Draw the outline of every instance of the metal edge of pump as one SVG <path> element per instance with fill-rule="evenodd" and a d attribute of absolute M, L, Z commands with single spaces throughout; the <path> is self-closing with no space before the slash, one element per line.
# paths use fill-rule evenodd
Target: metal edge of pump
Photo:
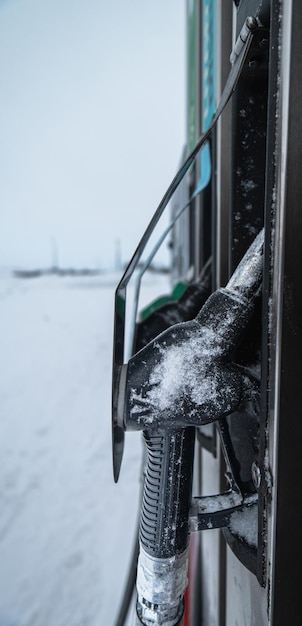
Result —
<path fill-rule="evenodd" d="M 301 157 L 301 82 L 302 60 L 301 53 L 302 7 L 300 1 L 292 0 L 288 3 L 275 3 L 275 27 L 279 34 L 280 47 L 278 53 L 280 79 L 276 122 L 275 151 L 277 157 L 275 167 L 275 184 L 272 197 L 275 220 L 270 243 L 273 250 L 273 259 L 271 281 L 272 306 L 268 340 L 272 340 L 268 357 L 272 357 L 270 382 L 272 391 L 268 394 L 267 417 L 267 456 L 273 474 L 272 503 L 267 505 L 271 516 L 271 522 L 268 531 L 271 558 L 267 565 L 267 578 L 271 580 L 270 604 L 269 609 L 273 626 L 279 626 L 286 621 L 296 626 L 301 623 L 301 604 L 299 598 L 299 584 L 301 556 L 301 543 L 298 539 L 301 526 L 301 506 L 296 497 L 296 486 L 301 474 L 300 442 L 302 434 L 301 420 L 297 418 L 300 406 L 299 375 L 302 348 L 301 291 L 301 279 L 299 269 L 301 265 L 301 212 L 302 188 L 300 171 Z"/>
<path fill-rule="evenodd" d="M 266 112 L 263 107 L 266 98 L 268 103 L 267 142 L 262 140 L 262 164 L 264 175 L 261 185 L 262 194 L 265 199 L 259 213 L 259 206 L 249 207 L 250 215 L 256 209 L 256 219 L 260 225 L 263 220 L 263 211 L 266 227 L 266 258 L 263 305 L 258 318 L 262 315 L 263 326 L 262 349 L 262 400 L 259 442 L 260 446 L 259 453 L 250 465 L 249 474 L 259 494 L 258 547 L 252 554 L 252 568 L 248 563 L 248 545 L 229 531 L 224 531 L 228 544 L 241 562 L 255 573 L 260 584 L 265 590 L 261 593 L 253 581 L 245 576 L 246 593 L 257 602 L 259 593 L 264 599 L 263 607 L 256 618 L 264 624 L 284 623 L 287 619 L 283 608 L 283 621 L 279 618 L 281 597 L 284 605 L 289 606 L 285 593 L 276 594 L 275 577 L 280 581 L 280 575 L 274 569 L 277 554 L 282 554 L 282 546 L 277 552 L 275 542 L 278 535 L 275 525 L 280 529 L 276 511 L 280 509 L 285 517 L 285 510 L 279 499 L 279 506 L 275 500 L 272 508 L 272 495 L 276 492 L 273 482 L 279 461 L 278 454 L 280 443 L 277 438 L 278 430 L 276 425 L 279 408 L 274 404 L 278 401 L 280 372 L 278 370 L 281 345 L 281 335 L 282 307 L 285 306 L 285 312 L 289 326 L 291 325 L 289 307 L 294 308 L 290 292 L 293 286 L 286 287 L 292 301 L 281 303 L 282 295 L 283 268 L 282 264 L 283 254 L 282 250 L 285 244 L 284 225 L 285 180 L 284 172 L 288 170 L 287 163 L 282 155 L 283 181 L 280 182 L 280 164 L 278 152 L 287 140 L 286 131 L 286 123 L 287 115 L 286 102 L 289 97 L 286 91 L 289 87 L 289 75 L 291 82 L 291 94 L 300 93 L 297 84 L 297 71 L 291 68 L 289 61 L 289 49 L 293 46 L 292 58 L 297 60 L 296 67 L 300 68 L 300 59 L 298 51 L 298 34 L 301 30 L 301 10 L 298 4 L 294 2 L 294 15 L 298 18 L 295 24 L 295 38 L 290 37 L 290 11 L 286 13 L 285 20 L 281 10 L 286 8 L 279 2 L 259 4 L 267 27 L 268 8 L 271 8 L 270 28 L 272 40 L 267 60 L 269 43 L 266 37 L 261 42 L 261 49 L 254 50 L 255 57 L 250 59 L 255 75 L 262 72 L 263 96 L 260 134 L 266 131 Z M 232 220 L 233 243 L 231 247 L 231 259 L 234 267 L 240 254 L 240 246 L 244 248 L 248 239 L 244 230 L 249 224 L 244 213 L 239 215 L 237 200 Z M 292 114 L 290 126 L 298 132 L 296 142 L 293 132 L 290 138 L 294 146 L 294 152 L 298 158 L 301 132 L 298 109 L 301 98 L 292 96 L 290 100 Z M 226 593 L 226 577 L 231 577 L 229 568 L 220 556 L 220 568 L 222 596 Z M 245 110 L 240 104 L 240 81 L 232 105 L 234 109 Z M 220 598 L 222 609 L 218 618 L 219 624 L 225 624 L 227 618 L 224 607 L 226 599 Z M 245 140 L 252 137 L 251 130 L 242 126 L 238 131 Z M 261 170 L 258 174 L 258 181 L 250 178 L 252 184 L 246 185 L 246 192 L 253 191 L 254 185 L 259 187 L 259 178 Z M 244 16 L 244 7 L 250 7 L 251 3 L 241 1 L 238 18 Z M 291 490 L 292 502 L 287 497 L 288 509 L 294 517 L 293 507 L 294 495 Z M 300 613 L 297 607 L 289 612 L 299 623 Z M 291 170 L 294 178 L 296 174 L 298 159 L 294 162 L 291 158 Z M 275 193 L 278 186 L 280 190 L 279 206 L 276 202 Z M 280 100 L 285 120 L 280 125 Z M 232 185 L 240 198 L 240 183 Z M 292 254 L 287 250 L 288 264 L 292 264 Z M 295 273 L 292 266 L 290 271 L 295 274 L 297 281 L 294 286 L 298 285 L 297 264 Z M 296 311 L 300 305 L 297 292 L 295 297 Z M 275 392 L 266 389 L 268 379 L 270 386 L 275 387 Z M 265 63 L 270 75 L 263 77 Z M 283 553 L 283 572 L 286 572 L 286 561 Z M 292 570 L 297 570 L 298 579 L 298 565 L 294 563 Z M 296 179 L 292 189 L 299 188 Z M 275 228 L 276 224 L 279 229 L 277 238 Z M 286 476 L 286 467 L 283 467 L 283 476 Z M 255 204 L 257 193 L 250 205 Z M 282 152 L 287 152 L 286 142 Z M 297 461 L 293 461 L 292 466 L 298 466 Z M 238 568 L 238 576 L 244 570 Z M 293 544 L 292 559 L 295 560 Z M 292 227 L 291 238 L 295 236 Z M 264 84 L 268 79 L 268 89 Z M 295 213 L 290 211 L 293 217 L 299 213 Z M 293 224 L 297 223 L 297 219 L 293 219 Z M 198 618 L 193 623 L 199 624 Z M 270 326 L 274 319 L 274 327 Z M 297 197 L 301 199 L 301 192 Z M 299 406 L 298 399 L 295 406 Z M 235 240 L 237 234 L 237 246 Z M 294 474 L 292 484 L 294 486 Z M 288 597 L 294 595 L 289 593 Z"/>
<path fill-rule="evenodd" d="M 267 106 L 267 128 L 262 159 L 265 175 L 262 185 L 264 217 L 266 232 L 264 286 L 262 308 L 259 313 L 262 320 L 261 376 L 262 384 L 259 441 L 259 452 L 250 467 L 250 474 L 259 495 L 258 524 L 258 547 L 254 555 L 252 571 L 256 574 L 258 581 L 246 573 L 246 550 L 240 551 L 241 542 L 229 531 L 224 531 L 225 538 L 236 558 L 227 550 L 226 563 L 220 562 L 223 574 L 221 603 L 225 605 L 216 623 L 222 624 L 244 623 L 246 619 L 262 625 L 280 626 L 285 623 L 301 624 L 301 611 L 299 597 L 299 573 L 301 557 L 299 541 L 300 507 L 296 499 L 296 486 L 301 470 L 298 443 L 301 439 L 301 422 L 296 418 L 300 405 L 298 373 L 302 344 L 301 311 L 301 292 L 299 288 L 301 213 L 299 208 L 302 192 L 298 166 L 301 161 L 301 115 L 299 106 L 301 101 L 301 48 L 299 42 L 302 29 L 302 8 L 300 3 L 294 0 L 288 5 L 278 1 L 271 1 L 270 32 L 271 42 L 263 41 L 260 60 L 263 68 L 263 48 L 269 44 Z M 239 136 L 239 157 L 236 152 L 236 137 L 233 150 L 234 165 L 232 231 L 230 254 L 233 268 L 247 242 L 247 207 L 242 207 L 242 185 L 240 177 L 236 182 L 236 162 L 244 165 L 244 143 L 254 131 L 244 126 L 244 115 L 243 122 L 237 129 Z M 260 186 L 259 180 L 249 177 L 250 184 L 245 186 L 249 202 L 253 206 L 248 208 L 250 214 L 255 211 L 260 224 L 263 218 L 252 192 Z M 244 74 L 239 82 L 232 106 L 236 113 L 247 110 L 241 105 L 245 95 L 240 92 L 245 80 Z M 266 115 L 262 114 L 262 132 L 266 131 Z M 240 7 L 242 16 L 244 4 L 249 9 L 251 3 L 241 1 Z M 255 74 L 259 58 L 258 53 L 254 67 Z M 236 430 L 232 424 L 231 439 Z M 246 171 L 250 168 L 251 163 L 245 163 Z M 233 416 L 228 421 L 230 426 Z"/>
<path fill-rule="evenodd" d="M 221 258 L 226 255 L 221 246 L 221 239 L 217 245 L 215 235 L 211 237 L 210 232 L 215 233 L 221 232 L 227 220 L 225 216 L 225 210 L 220 212 L 217 218 L 217 207 L 215 207 L 217 200 L 215 196 L 216 191 L 217 179 L 214 174 L 212 197 L 212 223 L 209 224 L 210 230 L 208 228 L 208 240 L 212 242 L 215 263 L 214 276 L 218 278 L 218 286 L 222 274 L 225 273 L 225 265 Z M 229 531 L 225 533 L 229 544 L 240 559 L 250 571 L 256 572 L 257 563 L 256 550 L 238 536 L 234 535 Z M 255 80 L 255 73 L 255 54 L 259 54 L 259 41 L 264 38 L 264 28 L 259 33 L 259 37 L 255 36 L 244 68 L 232 100 L 232 106 L 234 110 L 238 101 L 238 90 L 242 95 L 244 80 Z M 197 429 L 199 442 L 204 449 L 216 456 L 217 447 L 216 443 L 215 428 L 209 426 L 205 429 L 202 427 Z M 233 460 L 231 463 L 233 474 L 237 473 L 236 480 L 240 482 L 240 475 L 234 466 L 239 463 L 237 463 L 230 435 L 224 423 L 221 423 L 219 427 L 219 434 L 223 441 L 223 445 L 228 451 Z M 212 549 L 207 547 L 214 554 L 219 554 L 217 566 L 217 580 L 222 576 L 221 585 L 223 587 L 225 583 L 222 573 L 224 557 L 224 547 L 221 541 L 216 542 L 213 537 Z M 219 454 L 216 463 L 218 467 L 218 476 L 217 489 L 220 490 L 225 486 L 224 477 L 223 461 Z M 260 216 L 258 206 L 258 218 L 254 226 L 254 230 L 250 228 L 250 239 L 260 228 L 263 221 L 263 208 L 260 204 Z M 224 192 L 226 186 L 231 186 L 225 183 L 230 173 L 225 171 L 221 177 L 220 182 Z M 209 205 L 209 196 L 205 200 L 204 193 L 202 199 L 199 203 L 199 211 L 203 213 L 205 205 Z M 264 67 L 267 54 L 266 50 L 261 50 L 262 61 L 261 76 L 265 73 Z M 254 2 L 253 7 L 249 7 L 245 13 L 244 18 L 258 8 L 259 3 Z M 217 171 L 215 164 L 215 140 L 212 145 L 213 165 L 213 172 Z M 223 137 L 224 141 L 228 133 L 224 133 L 224 126 L 222 122 L 219 132 L 219 138 Z M 204 537 L 204 543 L 211 547 L 212 538 Z M 221 619 L 223 619 L 224 611 L 222 600 L 222 605 L 218 610 Z M 264 109 L 261 133 L 263 134 L 263 126 L 266 121 Z M 249 216 L 250 220 L 255 219 L 255 212 L 251 211 Z M 202 482 L 207 482 L 205 489 L 210 485 L 208 480 L 205 481 L 204 470 Z M 261 167 L 263 170 L 263 165 L 264 157 L 258 169 L 261 176 Z M 245 245 L 245 250 L 251 240 L 247 238 Z M 246 139 L 247 148 L 250 148 L 248 135 Z M 222 200 L 220 195 L 220 202 L 225 202 L 225 196 Z M 253 486 L 250 484 L 249 488 L 253 493 Z M 205 225 L 205 219 L 201 218 L 201 222 Z M 203 579 L 206 579 L 206 572 L 204 572 Z M 250 460 L 252 465 L 253 452 Z M 251 477 L 250 466 L 249 468 L 249 477 Z M 265 90 L 262 98 L 265 100 Z M 262 189 L 264 189 L 264 184 L 262 180 Z M 203 589 L 203 596 L 207 592 Z M 202 243 L 202 256 L 204 249 Z M 237 30 L 240 31 L 241 23 Z M 241 258 L 238 254 L 237 261 Z M 263 136 L 262 137 L 262 147 L 263 145 Z M 257 424 L 254 429 L 257 430 Z M 208 468 L 205 467 L 206 473 Z M 262 149 L 262 153 L 266 152 Z"/>
<path fill-rule="evenodd" d="M 301 299 L 299 273 L 301 254 L 299 243 L 301 228 L 301 215 L 299 207 L 302 199 L 301 178 L 298 173 L 301 160 L 301 116 L 299 104 L 301 100 L 301 53 L 302 5 L 295 0 L 287 3 L 276 0 L 271 2 L 268 91 L 267 135 L 266 139 L 267 151 L 265 174 L 265 196 L 264 217 L 266 233 L 262 320 L 261 377 L 262 384 L 259 441 L 259 453 L 255 466 L 259 498 L 258 523 L 257 578 L 263 589 L 263 593 L 243 574 L 241 578 L 242 594 L 251 598 L 254 603 L 262 604 L 262 610 L 256 619 L 257 623 L 279 626 L 284 623 L 301 624 L 301 611 L 298 585 L 301 556 L 299 534 L 301 509 L 295 498 L 295 486 L 301 471 L 298 442 L 301 438 L 301 422 L 296 418 L 300 403 L 298 375 L 302 344 Z M 226 616 L 230 623 L 242 619 L 243 612 L 235 609 L 235 601 Z M 228 592 L 235 592 L 229 568 L 227 572 Z M 244 571 L 237 566 L 236 576 Z M 230 559 L 234 573 L 234 560 Z M 251 615 L 255 615 L 255 609 L 251 608 Z M 233 249 L 236 256 L 236 245 Z"/>
<path fill-rule="evenodd" d="M 247 13 L 253 9 L 263 25 L 254 38 L 232 102 L 232 168 L 229 228 L 230 232 L 229 273 L 234 269 L 253 238 L 264 223 L 266 171 L 268 154 L 266 141 L 267 129 L 270 35 L 269 22 L 269 2 L 241 1 L 236 16 L 237 37 Z M 235 413 L 226 420 L 235 461 L 238 468 L 239 481 L 244 488 L 259 491 L 258 479 L 259 447 L 259 424 L 261 420 L 259 412 L 257 420 L 244 409 Z M 257 518 L 255 518 L 253 540 L 228 529 L 224 530 L 224 536 L 230 548 L 243 565 L 258 577 L 259 582 L 263 585 L 263 575 L 258 556 L 263 547 L 261 538 L 257 536 Z M 245 338 L 244 346 L 237 351 L 236 358 L 241 364 L 252 369 L 260 379 L 261 373 L 261 336 L 260 331 L 263 305 L 259 302 L 250 331 Z"/>
<path fill-rule="evenodd" d="M 297 112 L 299 87 L 297 78 L 302 57 L 298 53 L 298 34 L 301 27 L 301 8 L 296 1 L 285 7 L 284 3 L 271 2 L 271 37 L 269 71 L 267 139 L 267 153 L 265 175 L 266 261 L 264 279 L 262 357 L 262 401 L 259 438 L 260 450 L 256 461 L 259 502 L 257 567 L 256 572 L 261 585 L 266 586 L 268 619 L 274 624 L 281 623 L 282 604 L 289 610 L 289 589 L 283 574 L 285 570 L 285 558 L 282 567 L 276 564 L 276 557 L 282 550 L 282 544 L 276 540 L 280 534 L 280 510 L 284 516 L 284 501 L 293 483 L 288 480 L 288 469 L 285 464 L 281 475 L 277 470 L 285 450 L 290 451 L 279 434 L 282 401 L 281 388 L 283 377 L 281 363 L 288 352 L 287 343 L 284 339 L 284 327 L 293 314 L 295 308 L 287 315 L 288 304 L 286 300 L 287 275 L 284 269 L 287 260 L 290 266 L 296 266 L 297 260 L 293 260 L 293 251 L 286 248 L 286 233 L 292 224 L 298 233 L 298 220 L 293 208 L 301 195 L 296 163 L 293 159 L 293 151 L 298 155 L 301 135 L 301 125 Z M 295 516 L 293 503 L 287 499 L 287 515 L 294 524 Z M 299 620 L 297 608 L 293 609 L 293 603 L 290 609 L 292 616 L 291 624 Z M 286 476 L 287 489 L 280 490 L 280 476 Z M 295 288 L 298 296 L 297 287 L 298 279 L 296 275 L 296 282 L 291 284 L 289 290 Z M 292 559 L 291 570 L 296 570 L 296 556 Z M 294 377 L 293 367 L 286 369 L 291 371 L 290 381 Z M 297 346 L 299 343 L 298 325 L 296 326 Z M 235 213 L 234 234 L 238 224 Z M 290 575 L 291 585 L 291 590 L 294 585 L 294 578 Z M 234 243 L 233 253 L 236 260 L 236 247 Z M 288 619 L 283 608 L 283 620 Z M 294 323 L 292 319 L 289 323 L 293 330 Z M 275 591 L 279 581 L 279 594 Z M 287 388 L 283 382 L 284 391 L 288 394 Z M 290 356 L 294 360 L 295 349 Z M 278 605 L 278 610 L 274 609 L 274 602 Z M 288 133 L 294 127 L 296 132 Z M 280 508 L 280 496 L 283 502 Z M 291 445 L 290 458 L 293 453 Z M 294 242 L 293 230 L 291 236 Z"/>

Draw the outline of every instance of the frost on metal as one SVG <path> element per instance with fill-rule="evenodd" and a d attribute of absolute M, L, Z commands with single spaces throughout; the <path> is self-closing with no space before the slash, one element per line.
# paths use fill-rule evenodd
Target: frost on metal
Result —
<path fill-rule="evenodd" d="M 207 513 L 215 513 L 219 511 L 227 510 L 229 508 L 237 506 L 242 503 L 242 497 L 240 493 L 234 492 L 224 494 L 220 494 L 215 496 L 205 496 L 200 499 L 198 503 L 198 513 L 202 514 Z"/>
<path fill-rule="evenodd" d="M 186 334 L 185 340 L 168 346 L 164 343 L 157 345 L 159 359 L 139 392 L 135 387 L 131 389 L 130 398 L 132 417 L 145 418 L 148 413 L 147 422 L 151 424 L 160 414 L 167 419 L 174 414 L 194 420 L 199 418 L 201 424 L 212 420 L 214 415 L 229 414 L 239 403 L 240 376 L 231 365 L 225 368 L 214 366 L 213 362 L 217 363 L 223 356 L 225 342 L 223 334 L 219 335 L 211 328 L 201 327 L 196 324 L 195 332 Z"/>
<path fill-rule="evenodd" d="M 128 411 L 131 427 L 137 427 L 141 424 L 148 426 L 171 421 L 175 424 L 205 424 L 231 413 L 239 406 L 242 394 L 242 373 L 238 367 L 231 362 L 232 352 L 242 329 L 246 325 L 249 314 L 249 304 L 226 290 L 221 290 L 210 298 L 195 321 L 175 326 L 161 335 L 151 344 L 135 356 L 130 366 L 129 379 L 132 384 L 130 389 Z"/>
<path fill-rule="evenodd" d="M 165 411 L 187 395 L 194 406 L 202 408 L 210 403 L 213 407 L 222 405 L 222 394 L 227 397 L 226 411 L 230 412 L 233 405 L 234 390 L 231 383 L 221 390 L 221 375 L 218 367 L 216 371 L 211 367 L 213 359 L 221 357 L 223 350 L 222 340 L 217 340 L 212 329 L 202 328 L 198 336 L 191 337 L 187 342 L 181 345 L 170 346 L 166 353 L 163 349 L 163 359 L 155 368 L 150 377 L 151 388 L 147 395 L 150 404 L 160 411 Z"/>
<path fill-rule="evenodd" d="M 258 508 L 257 503 L 241 511 L 232 514 L 229 528 L 233 534 L 237 535 L 252 547 L 257 547 L 258 539 Z"/>
<path fill-rule="evenodd" d="M 264 230 L 262 229 L 250 247 L 231 278 L 228 283 L 227 287 L 230 291 L 235 292 L 250 300 L 250 298 L 260 286 L 262 278 L 263 262 L 263 254 Z"/>

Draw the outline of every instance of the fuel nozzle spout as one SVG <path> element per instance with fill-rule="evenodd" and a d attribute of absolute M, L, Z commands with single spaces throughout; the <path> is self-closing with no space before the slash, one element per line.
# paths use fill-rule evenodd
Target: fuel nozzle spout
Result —
<path fill-rule="evenodd" d="M 264 230 L 263 228 L 248 249 L 246 253 L 229 280 L 226 289 L 248 303 L 252 303 L 262 284 L 263 262 Z"/>

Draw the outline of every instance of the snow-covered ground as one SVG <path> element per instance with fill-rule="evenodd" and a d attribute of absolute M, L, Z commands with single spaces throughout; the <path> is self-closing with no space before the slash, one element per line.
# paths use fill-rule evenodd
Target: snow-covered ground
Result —
<path fill-rule="evenodd" d="M 66 278 L 51 277 L 23 280 L 0 274 L 0 407 L 0 626 L 112 626 L 124 585 L 137 517 L 141 440 L 139 434 L 126 435 L 125 457 L 118 486 L 113 483 L 111 463 L 111 371 L 113 296 L 117 278 L 106 274 L 92 278 Z M 152 299 L 156 293 L 167 291 L 167 278 L 151 276 L 147 279 L 146 297 Z"/>

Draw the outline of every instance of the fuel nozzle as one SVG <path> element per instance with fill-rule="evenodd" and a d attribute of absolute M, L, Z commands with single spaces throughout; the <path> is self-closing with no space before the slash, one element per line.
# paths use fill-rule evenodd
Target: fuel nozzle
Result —
<path fill-rule="evenodd" d="M 210 296 L 194 320 L 174 325 L 154 339 L 121 368 L 117 422 L 122 430 L 143 430 L 147 448 L 148 458 L 145 477 L 140 530 L 140 551 L 137 574 L 137 624 L 173 626 L 179 626 L 182 622 L 184 593 L 187 582 L 187 565 L 194 445 L 195 427 L 220 419 L 234 412 L 246 396 L 247 390 L 252 393 L 253 389 L 240 367 L 232 362 L 233 355 L 248 324 L 254 309 L 254 301 L 260 289 L 262 278 L 262 263 L 264 234 L 263 229 L 249 249 L 225 288 L 220 289 Z"/>
<path fill-rule="evenodd" d="M 142 430 L 163 427 L 199 426 L 224 417 L 235 411 L 246 394 L 245 384 L 246 380 L 242 375 L 242 370 L 232 362 L 232 356 L 248 324 L 254 309 L 254 300 L 261 284 L 262 270 L 263 231 L 261 231 L 239 265 L 225 288 L 219 289 L 210 296 L 194 320 L 174 325 L 162 333 L 131 358 L 127 366 L 123 368 L 120 390 L 124 394 L 123 411 L 119 414 L 120 425 L 127 430 Z"/>

